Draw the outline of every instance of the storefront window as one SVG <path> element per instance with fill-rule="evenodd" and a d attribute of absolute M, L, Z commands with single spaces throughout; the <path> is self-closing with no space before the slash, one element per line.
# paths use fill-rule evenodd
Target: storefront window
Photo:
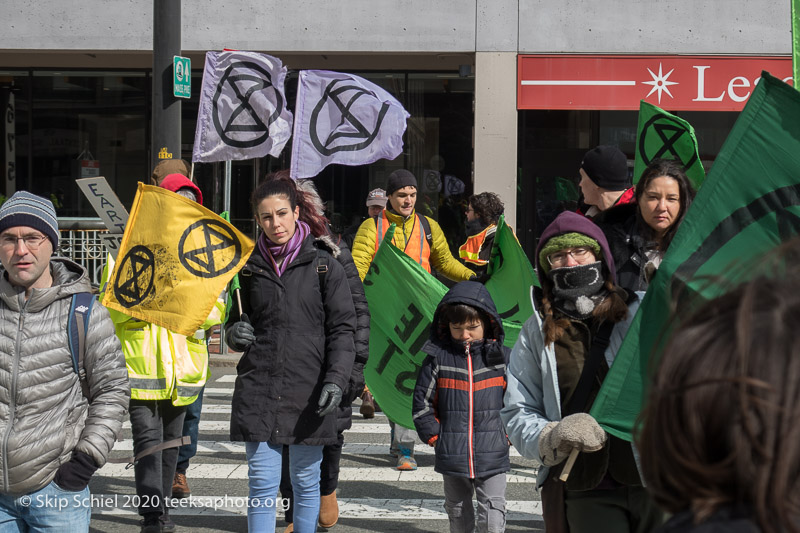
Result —
<path fill-rule="evenodd" d="M 14 150 L 4 153 L 5 172 L 12 166 L 16 178 L 8 190 L 25 189 L 53 199 L 60 217 L 96 217 L 74 180 L 81 177 L 104 176 L 126 206 L 132 205 L 138 181 L 149 182 L 150 98 L 152 81 L 147 71 L 102 71 L 39 70 L 33 71 L 0 71 L 0 97 L 7 108 L 11 94 L 13 122 L 6 125 L 4 133 L 14 136 Z M 454 72 L 418 73 L 372 71 L 355 73 L 386 89 L 400 101 L 411 115 L 407 124 L 403 153 L 393 161 L 381 160 L 366 166 L 329 165 L 315 179 L 335 232 L 354 230 L 366 215 L 365 197 L 372 188 L 385 187 L 388 175 L 397 168 L 407 168 L 417 176 L 419 182 L 418 211 L 438 219 L 454 251 L 465 240 L 463 202 L 472 192 L 474 79 Z M 279 157 L 232 162 L 230 203 L 233 222 L 248 234 L 256 234 L 248 198 L 259 180 L 268 173 L 291 166 L 291 139 Z M 195 164 L 193 177 L 203 191 L 206 206 L 217 212 L 224 210 L 224 163 Z M 180 157 L 191 161 L 203 71 L 197 68 L 192 74 L 192 98 L 182 100 L 181 124 L 182 144 Z M 292 71 L 286 79 L 286 95 L 290 108 L 294 109 L 297 87 L 297 71 Z"/>
<path fill-rule="evenodd" d="M 520 110 L 519 131 L 519 153 L 520 169 L 518 203 L 519 238 L 529 257 L 533 258 L 537 240 L 544 228 L 563 210 L 577 210 L 580 197 L 578 169 L 585 153 L 596 146 L 604 144 L 617 145 L 627 156 L 631 176 L 634 162 L 638 115 L 637 111 Z M 700 155 L 707 172 L 720 150 L 739 112 L 675 112 L 673 113 L 689 122 L 695 129 Z"/>
<path fill-rule="evenodd" d="M 148 79 L 144 72 L 37 71 L 33 73 L 31 95 L 32 122 L 30 148 L 30 170 L 23 187 L 37 194 L 54 198 L 59 216 L 96 216 L 75 183 L 75 179 L 83 177 L 104 176 L 125 205 L 131 205 L 138 181 L 146 181 L 148 175 L 147 162 L 146 130 Z"/>
<path fill-rule="evenodd" d="M 403 153 L 393 161 L 382 160 L 363 166 L 330 165 L 313 179 L 325 203 L 333 231 L 337 233 L 355 230 L 366 215 L 365 199 L 368 192 L 377 187 L 385 188 L 389 173 L 399 168 L 407 168 L 417 176 L 420 187 L 417 205 L 419 212 L 436 218 L 440 223 L 454 251 L 465 241 L 463 203 L 472 191 L 473 146 L 472 142 L 474 79 L 459 77 L 457 73 L 407 73 L 354 72 L 385 89 L 398 99 L 411 115 L 407 124 Z M 290 167 L 291 158 L 291 139 L 278 158 L 267 157 L 256 161 L 234 162 L 232 166 L 231 196 L 232 216 L 237 227 L 255 234 L 255 228 L 249 203 L 250 194 L 257 183 L 266 173 Z M 290 108 L 294 109 L 297 87 L 297 73 L 290 73 L 286 81 L 286 95 Z M 194 165 L 198 176 L 217 174 L 222 179 L 222 163 Z M 189 125 L 191 113 L 196 117 L 196 104 L 195 97 L 183 106 L 184 124 Z M 191 149 L 184 126 L 184 149 Z M 183 156 L 190 158 L 190 151 Z"/>
<path fill-rule="evenodd" d="M 24 71 L 0 71 L 0 103 L 3 107 L 3 122 L 2 135 L 4 148 L 0 152 L 3 163 L 3 186 L 0 190 L 0 199 L 4 199 L 20 188 L 26 188 L 29 165 L 29 119 L 30 115 L 29 96 L 30 85 L 28 73 Z"/>

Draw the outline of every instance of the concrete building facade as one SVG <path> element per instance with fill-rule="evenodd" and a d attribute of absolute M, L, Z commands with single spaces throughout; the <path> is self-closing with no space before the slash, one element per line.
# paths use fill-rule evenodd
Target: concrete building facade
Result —
<path fill-rule="evenodd" d="M 552 108 L 535 111 L 520 105 L 520 73 L 527 58 L 569 56 L 625 58 L 651 56 L 657 60 L 682 56 L 705 56 L 713 58 L 790 58 L 791 49 L 790 1 L 767 0 L 610 0 L 602 3 L 583 0 L 355 0 L 342 2 L 261 0 L 191 0 L 182 3 L 182 54 L 192 59 L 193 95 L 199 87 L 205 51 L 226 48 L 259 51 L 278 57 L 291 69 L 315 68 L 355 72 L 397 91 L 412 116 L 403 160 L 381 165 L 356 178 L 357 188 L 342 185 L 350 169 L 333 169 L 332 185 L 320 187 L 344 209 L 342 225 L 356 214 L 369 187 L 380 185 L 389 171 L 398 166 L 453 175 L 466 184 L 466 192 L 495 191 L 505 200 L 507 218 L 518 228 L 527 250 L 545 219 L 536 214 L 542 207 L 536 182 L 554 175 L 575 179 L 581 153 L 596 144 L 624 140 L 636 128 L 635 113 L 627 109 Z M 23 0 L 4 3 L 0 50 L 0 85 L 16 109 L 17 183 L 36 188 L 50 169 L 36 167 L 37 154 L 59 154 L 45 138 L 63 138 L 77 158 L 87 148 L 81 121 L 108 122 L 87 146 L 100 163 L 100 172 L 120 189 L 123 202 L 130 202 L 136 181 L 145 179 L 147 171 L 147 89 L 152 63 L 153 0 Z M 68 100 L 87 91 L 95 93 L 94 110 L 77 109 L 86 119 L 37 117 L 41 110 L 58 106 L 60 116 L 69 114 Z M 699 109 L 701 128 L 707 122 L 713 137 L 723 135 L 737 113 Z M 276 165 L 263 160 L 234 178 L 234 196 L 243 196 L 258 176 Z M 547 144 L 565 128 L 578 132 L 576 141 L 562 148 L 570 155 L 564 159 Z M 183 155 L 190 154 L 193 135 L 192 103 L 184 104 Z M 116 155 L 109 160 L 109 146 L 92 147 L 113 129 L 125 133 L 112 141 Z M 200 183 L 218 193 L 219 169 L 205 170 Z M 41 192 L 62 190 L 67 202 L 78 197 L 63 185 L 48 183 Z M 63 91 L 64 98 L 55 104 L 47 92 Z M 103 91 L 120 95 L 115 102 L 103 101 Z M 426 199 L 432 204 L 445 205 L 440 193 Z M 104 80 L 93 84 L 75 79 L 95 76 Z M 125 99 L 136 90 L 143 92 L 130 103 Z M 114 106 L 113 119 L 102 116 Z M 88 215 L 82 206 L 73 213 Z M 703 155 L 712 162 L 715 151 Z M 734 95 L 746 92 L 737 85 Z"/>

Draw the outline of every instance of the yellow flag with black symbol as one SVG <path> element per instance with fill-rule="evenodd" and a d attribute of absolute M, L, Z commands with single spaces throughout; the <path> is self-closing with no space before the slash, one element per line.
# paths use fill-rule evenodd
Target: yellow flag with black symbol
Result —
<path fill-rule="evenodd" d="M 101 303 L 107 307 L 187 336 L 192 336 L 208 316 L 218 297 L 232 277 L 243 267 L 254 248 L 254 243 L 223 218 L 195 202 L 163 188 L 139 183 L 131 214 L 123 236 L 116 263 Z"/>

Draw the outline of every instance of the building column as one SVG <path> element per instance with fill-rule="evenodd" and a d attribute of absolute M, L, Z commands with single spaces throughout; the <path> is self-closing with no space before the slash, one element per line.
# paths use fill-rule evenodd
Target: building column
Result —
<path fill-rule="evenodd" d="M 517 231 L 516 211 L 517 171 L 518 166 L 517 155 L 517 52 L 477 52 L 475 67 L 474 185 L 475 193 L 489 191 L 498 194 L 505 204 L 505 216 L 511 226 Z"/>

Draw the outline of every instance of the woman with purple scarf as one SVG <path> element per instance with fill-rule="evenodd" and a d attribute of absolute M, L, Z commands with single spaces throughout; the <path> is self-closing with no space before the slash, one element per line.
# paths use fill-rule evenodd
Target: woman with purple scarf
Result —
<path fill-rule="evenodd" d="M 231 414 L 231 441 L 244 441 L 249 469 L 249 488 L 248 527 L 250 531 L 275 532 L 277 493 L 281 475 L 282 448 L 287 444 L 290 456 L 290 472 L 294 495 L 294 530 L 299 533 L 316 532 L 320 501 L 320 466 L 323 446 L 337 443 L 336 410 L 349 379 L 355 355 L 353 337 L 357 320 L 344 268 L 332 257 L 325 243 L 312 235 L 308 225 L 300 220 L 297 191 L 292 182 L 269 177 L 254 190 L 251 200 L 256 222 L 261 230 L 257 247 L 240 274 L 242 306 L 233 306 L 225 327 L 229 346 L 244 352 L 238 365 Z"/>

